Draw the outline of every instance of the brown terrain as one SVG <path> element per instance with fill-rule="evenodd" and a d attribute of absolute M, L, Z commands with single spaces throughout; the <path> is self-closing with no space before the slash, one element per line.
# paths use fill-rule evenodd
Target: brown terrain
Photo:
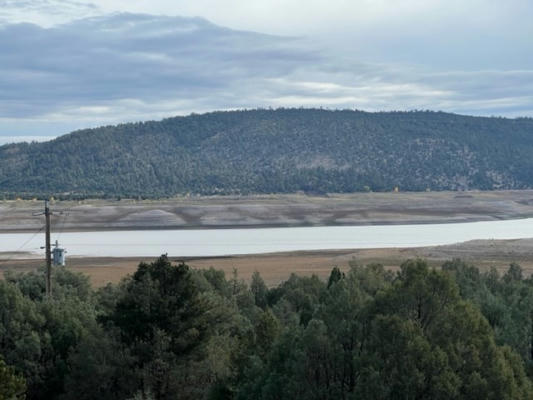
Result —
<path fill-rule="evenodd" d="M 533 191 L 522 191 L 411 193 L 372 193 L 310 197 L 300 195 L 272 196 L 179 198 L 160 201 L 136 201 L 132 200 L 112 201 L 95 200 L 79 202 L 55 202 L 51 208 L 64 214 L 54 217 L 54 225 L 70 231 L 124 229 L 167 229 L 293 226 L 459 222 L 533 217 Z M 423 257 L 436 266 L 449 259 L 460 257 L 482 268 L 495 267 L 503 272 L 512 261 L 521 264 L 527 274 L 533 273 L 533 239 L 499 241 L 473 241 L 454 245 L 404 249 L 353 249 L 329 251 L 298 252 L 210 258 L 196 258 L 183 260 L 193 267 L 223 269 L 229 276 L 235 268 L 241 278 L 248 279 L 257 269 L 269 285 L 275 285 L 295 273 L 302 275 L 316 274 L 321 277 L 326 277 L 334 265 L 347 270 L 350 262 L 361 264 L 379 262 L 394 270 L 405 259 Z M 68 268 L 88 274 L 95 287 L 118 281 L 135 270 L 139 262 L 152 259 L 126 258 L 68 258 Z M 42 209 L 42 201 L 8 201 L 0 203 L 0 232 L 33 232 L 42 227 L 42 216 L 31 216 Z M 26 259 L 20 254 L 14 260 L 11 253 L 0 254 L 0 274 L 6 270 L 29 271 L 43 264 L 41 260 Z"/>
<path fill-rule="evenodd" d="M 78 231 L 161 229 L 309 226 L 460 222 L 488 220 L 522 218 L 533 216 L 533 190 L 518 191 L 452 192 L 392 193 L 373 193 L 339 194 L 324 196 L 286 195 L 225 197 L 181 197 L 158 201 L 123 200 L 119 201 L 91 200 L 76 202 L 52 202 L 52 209 L 63 214 L 54 216 L 52 221 L 64 231 Z M 42 201 L 20 201 L 0 201 L 0 232 L 33 232 L 43 226 L 43 217 L 32 215 L 43 210 Z"/>

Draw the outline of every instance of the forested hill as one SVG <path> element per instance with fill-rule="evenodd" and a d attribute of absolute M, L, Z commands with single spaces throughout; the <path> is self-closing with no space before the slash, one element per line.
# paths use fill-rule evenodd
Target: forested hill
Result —
<path fill-rule="evenodd" d="M 46 143 L 12 144 L 0 147 L 0 193 L 12 195 L 38 195 L 66 193 L 83 196 L 138 196 L 155 197 L 186 193 L 215 194 L 293 192 L 302 191 L 314 193 L 366 191 L 388 191 L 397 186 L 402 190 L 512 189 L 533 188 L 533 119 L 512 119 L 471 117 L 439 112 L 392 112 L 370 113 L 358 111 L 333 111 L 314 109 L 279 109 L 223 112 L 171 118 L 156 122 L 133 123 L 74 132 Z"/>

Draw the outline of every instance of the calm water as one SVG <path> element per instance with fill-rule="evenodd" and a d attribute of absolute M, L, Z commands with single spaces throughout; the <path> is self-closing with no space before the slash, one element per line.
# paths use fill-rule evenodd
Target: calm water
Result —
<path fill-rule="evenodd" d="M 286 228 L 246 229 L 177 230 L 141 231 L 128 231 L 65 233 L 58 235 L 52 235 L 52 241 L 59 239 L 61 245 L 67 249 L 69 256 L 112 256 L 116 257 L 137 256 L 155 256 L 166 253 L 172 256 L 215 256 L 235 254 L 248 254 L 300 250 L 405 247 L 451 244 L 476 239 L 506 239 L 533 238 L 533 218 L 528 219 L 466 223 L 408 225 Z M 21 251 L 31 251 L 36 255 L 40 255 L 44 252 L 38 248 L 44 244 L 44 234 L 39 234 L 32 238 L 33 234 L 0 234 L 0 252 L 13 251 L 17 250 L 26 242 Z"/>

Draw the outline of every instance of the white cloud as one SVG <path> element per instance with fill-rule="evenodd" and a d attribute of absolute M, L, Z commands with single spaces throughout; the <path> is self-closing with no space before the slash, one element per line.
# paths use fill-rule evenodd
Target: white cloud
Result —
<path fill-rule="evenodd" d="M 352 30 L 375 25 L 388 26 L 392 23 L 406 27 L 412 27 L 413 20 L 427 27 L 436 23 L 440 25 L 449 22 L 466 23 L 477 26 L 491 24 L 498 21 L 512 19 L 516 22 L 516 16 L 523 15 L 524 11 L 531 11 L 531 4 L 526 0 L 510 0 L 503 2 L 488 0 L 331 0 L 227 0 L 223 2 L 216 0 L 139 0 L 125 4 L 123 0 L 94 0 L 105 11 L 125 11 L 169 15 L 202 16 L 220 24 L 234 28 L 281 34 L 305 34 L 318 31 L 325 32 L 333 30 Z"/>
<path fill-rule="evenodd" d="M 531 115 L 533 86 L 533 3 L 523 0 L 496 1 L 422 0 L 270 0 L 227 1 L 139 0 L 132 2 L 95 0 L 91 3 L 63 0 L 0 0 L 0 60 L 0 135 L 58 134 L 76 128 L 213 110 L 275 106 L 319 106 L 381 110 L 424 108 L 482 115 Z M 175 17 L 171 15 L 203 16 L 230 27 L 270 33 L 297 35 L 290 37 L 275 36 L 221 28 L 203 19 Z M 119 9 L 163 15 L 108 14 Z M 15 25 L 21 21 L 35 22 L 39 25 Z"/>
<path fill-rule="evenodd" d="M 77 19 L 101 14 L 102 10 L 93 3 L 83 1 L 69 0 L 0 0 L 0 22 L 9 23 L 17 23 L 24 22 L 35 23 L 47 27 Z"/>

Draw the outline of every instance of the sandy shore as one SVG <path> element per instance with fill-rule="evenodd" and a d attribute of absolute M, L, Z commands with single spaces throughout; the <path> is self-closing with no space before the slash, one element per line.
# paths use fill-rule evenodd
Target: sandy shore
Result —
<path fill-rule="evenodd" d="M 462 258 L 485 270 L 493 267 L 504 273 L 511 262 L 517 262 L 523 267 L 526 275 L 533 274 L 533 239 L 522 239 L 520 240 L 485 241 L 474 241 L 451 245 L 415 248 L 373 249 L 295 252 L 207 258 L 187 258 L 169 257 L 175 261 L 183 261 L 195 268 L 214 268 L 224 270 L 228 278 L 236 268 L 240 277 L 248 281 L 255 270 L 259 271 L 269 286 L 273 286 L 285 280 L 293 273 L 301 275 L 317 275 L 322 278 L 327 278 L 333 266 L 337 266 L 343 270 L 347 270 L 351 261 L 362 265 L 375 262 L 380 263 L 394 270 L 405 260 L 420 257 L 428 260 L 431 265 L 440 266 L 444 261 L 456 258 Z M 69 258 L 67 269 L 88 274 L 94 287 L 101 287 L 108 283 L 115 283 L 127 275 L 133 273 L 141 261 L 152 262 L 155 257 L 123 258 L 97 257 L 93 258 Z M 0 263 L 0 276 L 5 270 L 30 271 L 43 264 L 42 260 L 28 259 L 22 258 Z"/>
<path fill-rule="evenodd" d="M 93 200 L 78 202 L 52 202 L 52 209 L 57 213 L 52 217 L 53 229 L 64 231 L 92 231 L 115 230 L 220 228 L 356 225 L 462 222 L 533 217 L 533 190 L 520 191 L 457 192 L 389 193 L 372 193 L 340 194 L 324 196 L 284 195 L 232 197 L 182 197 L 159 201 L 141 201 L 127 200 L 115 201 Z M 0 201 L 0 233 L 25 232 L 35 232 L 43 226 L 43 217 L 33 215 L 42 211 L 43 203 L 39 201 L 20 201 Z"/>

